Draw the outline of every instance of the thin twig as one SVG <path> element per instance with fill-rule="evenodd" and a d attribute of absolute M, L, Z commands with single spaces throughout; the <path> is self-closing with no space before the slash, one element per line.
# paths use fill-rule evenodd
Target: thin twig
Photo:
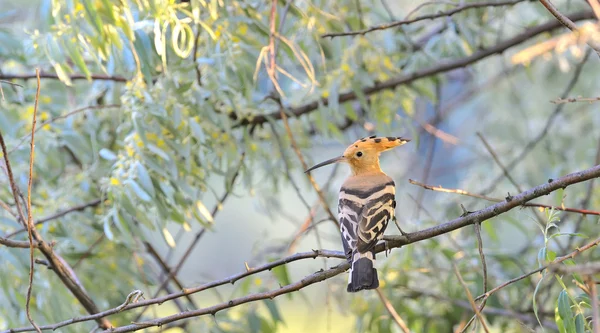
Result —
<path fill-rule="evenodd" d="M 523 0 L 513 0 L 509 1 L 489 2 L 483 2 L 469 3 L 450 10 L 433 14 L 425 15 L 412 19 L 407 19 L 391 23 L 374 26 L 366 29 L 339 33 L 329 33 L 321 35 L 322 38 L 331 37 L 331 38 L 343 36 L 349 36 L 364 35 L 370 32 L 411 24 L 419 21 L 428 20 L 444 17 L 449 17 L 468 9 L 487 7 L 511 6 L 525 1 Z"/>
<path fill-rule="evenodd" d="M 453 263 L 453 265 L 454 271 L 459 281 L 465 292 L 469 302 L 482 327 L 483 327 L 486 333 L 489 333 L 489 330 L 485 322 L 485 320 L 481 314 L 480 310 L 476 304 L 471 293 L 458 268 L 456 264 Z"/>
<path fill-rule="evenodd" d="M 45 126 L 55 122 L 62 119 L 65 119 L 71 116 L 82 112 L 88 110 L 99 110 L 107 108 L 118 108 L 122 106 L 118 104 L 111 104 L 109 105 L 95 105 L 83 107 L 69 112 L 65 114 L 57 116 L 46 121 L 41 124 L 35 131 L 36 132 L 44 128 Z M 27 134 L 20 138 L 20 141 L 8 152 L 11 153 L 18 149 L 31 135 Z"/>
<path fill-rule="evenodd" d="M 145 241 L 143 243 L 147 250 L 150 255 L 154 258 L 161 268 L 162 271 L 168 275 L 166 276 L 172 276 L 172 280 L 175 284 L 179 290 L 183 290 L 185 288 L 176 276 L 171 274 L 171 270 L 167 264 L 162 258 L 153 246 L 149 242 Z M 194 309 L 198 308 L 193 299 L 188 295 L 186 295 L 186 298 L 190 304 L 194 307 Z"/>
<path fill-rule="evenodd" d="M 466 196 L 483 199 L 488 201 L 495 202 L 501 202 L 509 199 L 510 197 L 504 199 L 496 198 L 466 191 L 461 189 L 452 189 L 444 188 L 440 186 L 435 186 L 426 184 L 410 179 L 409 178 L 409 183 L 422 187 L 429 190 L 440 192 L 449 193 L 453 193 Z M 537 203 L 525 203 L 521 206 L 528 207 L 535 207 L 546 208 L 568 212 L 578 213 L 584 215 L 593 215 L 600 216 L 600 211 L 596 211 L 592 210 L 575 208 L 560 206 L 556 206 Z M 593 181 L 592 179 L 590 183 Z"/>
<path fill-rule="evenodd" d="M 387 311 L 392 317 L 394 321 L 400 328 L 404 333 L 410 333 L 410 329 L 408 327 L 405 322 L 396 311 L 391 303 L 383 293 L 380 288 L 375 289 L 375 290 Z"/>
<path fill-rule="evenodd" d="M 504 175 L 515 187 L 519 192 L 522 192 L 521 186 L 514 179 L 510 174 L 508 170 L 504 164 L 502 163 L 492 147 L 490 145 L 481 133 L 482 132 L 478 132 L 476 133 L 496 163 L 501 169 L 502 170 Z"/>
<path fill-rule="evenodd" d="M 120 76 L 111 76 L 99 74 L 94 74 L 90 76 L 90 80 L 99 80 L 119 82 L 126 82 L 129 80 Z M 12 80 L 16 79 L 21 80 L 25 80 L 36 79 L 37 76 L 34 74 L 27 74 L 23 75 L 19 74 L 0 74 L 0 79 L 5 80 Z M 49 73 L 43 72 L 39 74 L 41 79 L 59 79 L 58 75 Z M 80 74 L 74 74 L 69 76 L 71 81 L 78 80 L 88 80 L 87 76 Z"/>
<path fill-rule="evenodd" d="M 91 255 L 93 250 L 106 238 L 106 233 L 102 232 L 100 235 L 78 259 L 73 266 L 73 268 L 77 268 L 81 263 Z"/>
<path fill-rule="evenodd" d="M 74 206 L 65 210 L 60 211 L 40 219 L 35 222 L 36 227 L 43 224 L 54 220 L 69 214 L 73 212 L 79 212 L 91 207 L 95 207 L 99 205 L 102 201 L 101 199 L 96 199 L 89 202 L 80 205 Z M 7 238 L 10 238 L 16 235 L 27 231 L 27 229 L 23 228 L 8 234 L 4 236 Z"/>
<path fill-rule="evenodd" d="M 584 198 L 581 202 L 581 206 L 586 209 L 589 205 L 593 194 L 595 179 L 592 179 L 587 185 L 586 193 Z M 584 215 L 581 215 L 577 221 L 575 222 L 574 233 L 578 233 L 580 230 L 585 217 Z M 600 136 L 599 136 L 594 164 L 599 166 L 600 162 Z M 570 248 L 576 237 L 570 237 L 567 246 Z"/>
<path fill-rule="evenodd" d="M 478 250 L 480 256 L 482 268 L 483 276 L 483 293 L 487 292 L 488 286 L 487 265 L 484 252 L 483 251 L 483 243 L 481 235 L 481 223 L 476 223 L 474 225 L 476 236 L 477 236 Z M 480 310 L 481 312 L 485 306 L 485 300 L 481 303 Z"/>
<path fill-rule="evenodd" d="M 576 97 L 578 98 L 559 98 L 552 101 L 550 103 L 557 104 L 571 103 L 582 102 L 591 103 L 595 102 L 600 101 L 600 97 L 585 98 L 581 97 Z"/>
<path fill-rule="evenodd" d="M 4 80 L 0 80 L 0 83 L 3 83 L 8 84 L 13 86 L 17 86 L 23 88 L 23 85 L 18 84 L 10 81 Z"/>
<path fill-rule="evenodd" d="M 507 286 L 524 279 L 530 276 L 540 272 L 550 267 L 551 266 L 559 264 L 568 259 L 572 259 L 579 254 L 588 250 L 600 244 L 600 238 L 599 238 L 581 247 L 576 248 L 575 250 L 570 253 L 566 255 L 561 257 L 557 257 L 555 260 L 548 264 L 539 268 L 507 281 L 503 283 L 481 295 L 475 298 L 475 301 L 489 298 L 489 297 Z"/>
<path fill-rule="evenodd" d="M 570 274 L 577 273 L 583 275 L 592 275 L 600 273 L 600 262 L 596 261 L 597 262 L 589 262 L 581 264 L 566 266 L 568 265 L 550 265 L 548 268 L 549 271 L 561 274 Z"/>
<path fill-rule="evenodd" d="M 37 81 L 37 88 L 35 98 L 32 122 L 30 149 L 29 174 L 27 198 L 27 223 L 28 237 L 30 245 L 30 267 L 26 301 L 26 314 L 29 321 L 38 333 L 41 333 L 41 331 L 33 319 L 30 312 L 30 307 L 33 284 L 34 268 L 34 242 L 32 232 L 34 227 L 32 215 L 31 201 L 33 178 L 33 172 L 34 154 L 35 142 L 34 137 L 37 118 L 37 114 L 41 85 L 39 73 L 39 69 L 36 69 Z"/>
<path fill-rule="evenodd" d="M 549 0 L 538 0 L 558 21 L 570 30 L 574 32 L 578 32 L 579 30 L 575 23 L 565 15 L 560 12 Z M 600 55 L 600 47 L 594 43 L 587 43 L 591 48 L 595 50 L 598 55 Z"/>
<path fill-rule="evenodd" d="M 600 312 L 599 308 L 597 288 L 596 283 L 591 275 L 587 275 L 586 280 L 587 284 L 590 291 L 590 296 L 592 303 L 592 315 L 593 333 L 600 333 Z M 593 2 L 594 0 L 590 0 Z"/>
<path fill-rule="evenodd" d="M 292 147 L 298 158 L 304 170 L 308 169 L 308 165 L 307 165 L 301 152 L 297 144 L 289 125 L 288 118 L 284 111 L 284 109 L 280 104 L 280 114 L 286 131 L 291 143 Z M 337 228 L 338 226 L 337 218 L 330 209 L 325 196 L 314 179 L 314 177 L 309 173 L 305 173 L 310 182 L 313 187 L 317 193 L 318 197 L 322 204 L 323 208 Z"/>

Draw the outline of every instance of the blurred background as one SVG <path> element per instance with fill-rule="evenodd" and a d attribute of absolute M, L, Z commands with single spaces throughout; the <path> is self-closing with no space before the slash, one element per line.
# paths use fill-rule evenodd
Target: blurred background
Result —
<path fill-rule="evenodd" d="M 339 234 L 326 209 L 337 214 L 337 192 L 350 170 L 343 164 L 311 172 L 328 205 L 325 209 L 303 169 L 338 155 L 353 141 L 369 135 L 410 137 L 411 143 L 382 155 L 381 166 L 396 182 L 398 222 L 406 233 L 448 222 L 467 211 L 476 211 L 495 203 L 484 199 L 429 190 L 408 181 L 461 190 L 500 200 L 561 176 L 600 164 L 598 54 L 584 42 L 596 45 L 596 19 L 587 1 L 556 1 L 557 9 L 585 29 L 578 40 L 540 3 L 533 1 L 244 1 L 74 0 L 64 1 L 0 1 L 0 130 L 6 142 L 17 186 L 27 194 L 31 121 L 35 109 L 36 67 L 42 71 L 35 141 L 35 160 L 31 211 L 38 231 L 70 268 L 100 311 L 121 305 L 133 290 L 142 290 L 146 300 L 218 280 L 295 253 L 317 249 L 342 250 Z M 381 292 L 412 332 L 462 332 L 474 313 L 452 265 L 456 265 L 473 297 L 569 252 L 597 237 L 598 215 L 522 207 L 483 223 L 481 235 L 487 270 L 484 277 L 475 229 L 469 227 L 377 255 Z M 142 331 L 159 332 L 404 332 L 376 292 L 346 293 L 347 272 L 289 294 Z M 476 321 L 467 330 L 478 332 L 591 332 L 591 299 L 577 277 L 538 273 L 506 287 L 488 299 L 484 314 L 486 326 Z M 340 258 L 302 260 L 173 301 L 127 311 L 107 317 L 115 327 L 207 307 L 258 292 L 273 290 L 343 262 Z M 90 314 L 37 253 L 30 313 L 39 326 Z M 27 249 L 0 247 L 0 331 L 30 325 L 24 312 L 30 260 Z M 535 201 L 548 205 L 598 211 L 600 195 L 591 181 L 563 189 Z M 16 240 L 28 239 L 17 219 L 7 172 L 2 172 L 0 198 L 5 207 L 0 218 L 0 236 Z M 99 324 L 89 321 L 58 328 L 59 332 L 89 332 Z M 599 257 L 593 248 L 574 260 L 583 263 Z M 559 298 L 571 305 L 559 315 Z M 387 235 L 400 234 L 394 225 L 388 226 Z"/>

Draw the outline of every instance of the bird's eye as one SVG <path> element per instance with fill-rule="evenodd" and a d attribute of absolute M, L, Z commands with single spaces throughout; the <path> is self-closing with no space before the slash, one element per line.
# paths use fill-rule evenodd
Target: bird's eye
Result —
<path fill-rule="evenodd" d="M 356 156 L 359 157 L 363 156 L 363 153 L 359 151 L 359 152 L 356 153 Z"/>

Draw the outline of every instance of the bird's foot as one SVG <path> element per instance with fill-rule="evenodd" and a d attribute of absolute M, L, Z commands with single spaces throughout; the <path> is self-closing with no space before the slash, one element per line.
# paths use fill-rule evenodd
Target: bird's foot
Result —
<path fill-rule="evenodd" d="M 408 234 L 402 230 L 398 223 L 396 218 L 394 216 L 394 222 L 397 228 L 403 236 L 407 236 Z"/>

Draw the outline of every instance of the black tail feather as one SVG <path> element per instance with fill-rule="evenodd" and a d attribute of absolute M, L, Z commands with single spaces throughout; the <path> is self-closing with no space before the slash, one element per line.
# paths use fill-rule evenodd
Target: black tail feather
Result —
<path fill-rule="evenodd" d="M 347 287 L 347 292 L 357 292 L 361 290 L 374 289 L 378 288 L 379 284 L 377 270 L 373 266 L 373 260 L 367 257 L 362 257 L 352 263 L 351 275 L 351 279 Z"/>

